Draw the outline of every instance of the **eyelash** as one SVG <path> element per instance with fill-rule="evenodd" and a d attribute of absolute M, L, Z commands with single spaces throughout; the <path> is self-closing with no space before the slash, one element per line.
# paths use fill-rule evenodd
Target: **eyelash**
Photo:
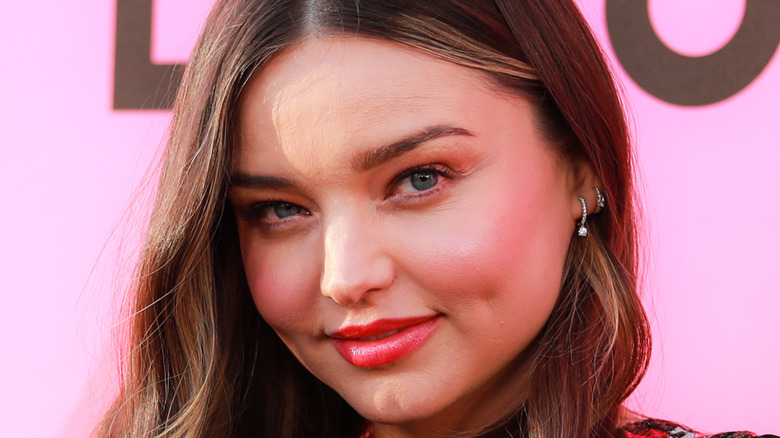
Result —
<path fill-rule="evenodd" d="M 286 204 L 300 208 L 303 215 L 307 216 L 311 214 L 310 212 L 300 205 L 281 199 L 270 199 L 249 205 L 241 214 L 242 219 L 248 222 L 261 225 L 265 229 L 272 230 L 278 227 L 282 227 L 302 214 L 296 214 L 289 217 L 291 218 L 278 218 L 270 221 L 262 218 L 267 214 L 269 209 Z"/>
<path fill-rule="evenodd" d="M 423 199 L 434 195 L 438 193 L 445 187 L 441 186 L 454 178 L 454 171 L 446 166 L 435 164 L 428 164 L 421 166 L 415 166 L 404 171 L 394 178 L 390 186 L 385 194 L 385 198 L 392 196 L 393 190 L 399 186 L 405 179 L 410 178 L 415 174 L 429 172 L 435 175 L 438 179 L 436 185 L 430 189 L 418 191 L 403 195 L 404 200 L 414 200 Z M 444 181 L 441 180 L 443 177 Z"/>
<path fill-rule="evenodd" d="M 306 216 L 312 215 L 306 208 L 283 199 L 269 199 L 249 206 L 241 213 L 241 217 L 248 222 L 261 225 L 265 229 L 269 231 L 289 225 L 291 221 L 299 220 L 301 215 Z M 403 181 L 418 173 L 433 173 L 437 178 L 436 184 L 429 189 L 396 195 L 401 197 L 401 201 L 412 202 L 424 199 L 436 195 L 443 189 L 443 185 L 455 178 L 455 172 L 446 166 L 435 164 L 428 164 L 421 166 L 415 166 L 403 171 L 394 178 L 385 193 L 385 198 L 392 198 L 394 192 Z M 278 218 L 270 221 L 262 219 L 269 209 L 283 204 L 289 204 L 301 209 L 301 213 L 293 215 L 287 218 Z"/>

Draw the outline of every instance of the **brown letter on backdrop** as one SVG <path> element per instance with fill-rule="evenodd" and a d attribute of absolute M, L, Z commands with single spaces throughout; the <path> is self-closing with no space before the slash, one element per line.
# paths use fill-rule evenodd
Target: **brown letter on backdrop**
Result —
<path fill-rule="evenodd" d="M 114 109 L 168 109 L 172 107 L 173 100 L 183 72 L 183 66 L 178 64 L 168 65 L 159 65 L 151 63 L 152 0 L 117 0 L 116 46 L 115 53 L 114 100 L 113 105 Z"/>
<path fill-rule="evenodd" d="M 734 38 L 720 50 L 704 57 L 688 57 L 672 51 L 657 36 L 650 21 L 647 1 L 635 0 L 607 0 L 606 10 L 609 33 L 616 55 L 627 72 L 637 84 L 655 97 L 674 104 L 686 106 L 708 105 L 727 99 L 748 86 L 768 64 L 780 44 L 780 0 L 747 0 L 744 19 Z M 114 109 L 170 109 L 183 72 L 183 65 L 159 65 L 151 63 L 152 0 L 117 0 L 116 54 L 115 64 Z"/>
<path fill-rule="evenodd" d="M 747 0 L 743 22 L 733 39 L 719 51 L 703 57 L 688 57 L 672 51 L 657 36 L 650 21 L 647 1 L 633 0 L 607 0 L 607 22 L 611 41 L 618 58 L 626 71 L 637 84 L 655 97 L 674 104 L 685 106 L 707 105 L 724 100 L 736 94 L 750 84 L 770 62 L 780 42 L 780 0 Z"/>

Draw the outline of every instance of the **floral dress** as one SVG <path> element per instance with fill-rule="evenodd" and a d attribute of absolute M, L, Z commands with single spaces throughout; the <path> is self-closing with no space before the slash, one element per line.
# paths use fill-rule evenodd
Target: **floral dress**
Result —
<path fill-rule="evenodd" d="M 641 421 L 629 424 L 621 428 L 618 432 L 617 437 L 620 438 L 780 438 L 775 435 L 763 435 L 759 436 L 753 433 L 745 431 L 732 432 L 728 432 L 712 435 L 701 434 L 681 425 L 663 420 L 651 419 Z M 369 425 L 359 438 L 373 438 L 373 428 Z"/>
<path fill-rule="evenodd" d="M 678 424 L 666 421 L 653 419 L 648 419 L 638 422 L 629 424 L 623 427 L 620 431 L 621 435 L 617 435 L 622 438 L 755 438 L 780 438 L 775 435 L 764 435 L 758 436 L 750 432 L 743 431 L 722 433 L 714 435 L 707 435 L 696 432 Z"/>

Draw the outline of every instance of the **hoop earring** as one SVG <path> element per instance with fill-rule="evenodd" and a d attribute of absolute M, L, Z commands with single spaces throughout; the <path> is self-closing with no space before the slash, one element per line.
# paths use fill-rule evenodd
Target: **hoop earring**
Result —
<path fill-rule="evenodd" d="M 598 187 L 595 187 L 595 191 L 597 195 L 597 202 L 598 208 L 595 212 L 600 212 L 604 207 L 605 209 L 606 201 L 605 197 L 602 193 Z"/>
<path fill-rule="evenodd" d="M 587 237 L 588 233 L 588 230 L 586 226 L 586 222 L 588 214 L 587 209 L 586 201 L 582 197 L 578 197 L 579 200 L 582 206 L 582 218 L 578 226 L 577 233 L 579 237 Z"/>

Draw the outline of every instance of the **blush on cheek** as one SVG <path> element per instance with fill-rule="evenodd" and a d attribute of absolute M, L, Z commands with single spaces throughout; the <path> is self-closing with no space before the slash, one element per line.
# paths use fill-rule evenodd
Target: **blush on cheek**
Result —
<path fill-rule="evenodd" d="M 476 308 L 486 302 L 519 309 L 541 305 L 540 312 L 550 306 L 557 298 L 567 245 L 568 225 L 565 208 L 545 207 L 545 201 L 556 195 L 532 184 L 524 184 L 534 196 L 517 196 L 515 187 L 524 187 L 518 180 L 504 185 L 505 189 L 481 190 L 479 206 L 469 203 L 464 211 L 449 210 L 414 224 L 415 232 L 397 233 L 403 237 L 405 271 L 417 273 L 417 280 L 425 289 L 439 291 L 438 297 L 442 298 L 442 306 L 447 307 L 455 301 Z"/>
<path fill-rule="evenodd" d="M 274 254 L 254 248 L 250 253 L 245 253 L 244 265 L 250 290 L 256 307 L 265 320 L 274 328 L 280 327 L 293 326 L 306 317 L 306 311 L 315 307 L 309 304 L 309 300 L 316 300 L 318 294 L 312 293 L 312 275 L 306 275 L 308 267 L 300 258 L 291 260 L 278 254 Z"/>
<path fill-rule="evenodd" d="M 404 234 L 404 239 L 399 240 L 398 244 L 403 246 L 402 256 L 398 258 L 407 273 L 415 277 L 415 281 L 425 290 L 438 292 L 432 295 L 439 298 L 443 307 L 448 307 L 453 304 L 463 304 L 470 301 L 476 303 L 491 299 L 491 295 L 497 292 L 494 286 L 502 276 L 502 272 L 511 271 L 506 259 L 511 253 L 507 240 L 516 240 L 518 236 L 507 236 L 500 234 L 492 222 L 497 219 L 473 214 L 471 218 L 465 219 L 458 215 L 451 215 L 458 220 L 441 220 L 417 225 L 414 232 Z"/>

